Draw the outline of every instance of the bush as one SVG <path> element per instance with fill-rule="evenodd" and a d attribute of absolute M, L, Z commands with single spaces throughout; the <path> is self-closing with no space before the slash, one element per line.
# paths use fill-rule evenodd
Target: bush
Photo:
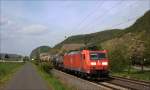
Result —
<path fill-rule="evenodd" d="M 36 65 L 39 65 L 39 61 L 36 59 L 34 60 L 31 61 L 31 62 Z"/>
<path fill-rule="evenodd" d="M 42 62 L 41 65 L 41 69 L 48 73 L 49 73 L 50 69 L 54 68 L 53 67 L 51 63 L 49 62 Z"/>
<path fill-rule="evenodd" d="M 121 51 L 116 49 L 117 50 L 112 51 L 110 54 L 110 69 L 115 72 L 120 72 L 124 70 L 127 66 L 128 65 L 126 60 L 122 52 Z"/>

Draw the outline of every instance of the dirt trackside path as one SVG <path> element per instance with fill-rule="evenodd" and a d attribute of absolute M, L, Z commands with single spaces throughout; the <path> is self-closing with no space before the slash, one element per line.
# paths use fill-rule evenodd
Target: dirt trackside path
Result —
<path fill-rule="evenodd" d="M 34 66 L 30 63 L 26 63 L 15 75 L 12 79 L 8 84 L 5 89 L 6 90 L 50 90 L 48 87 L 47 83 L 40 77 L 40 74 L 39 76 Z"/>

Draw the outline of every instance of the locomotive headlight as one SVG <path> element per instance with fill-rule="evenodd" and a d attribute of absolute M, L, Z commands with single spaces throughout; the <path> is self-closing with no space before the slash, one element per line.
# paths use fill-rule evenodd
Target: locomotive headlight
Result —
<path fill-rule="evenodd" d="M 91 65 L 96 65 L 96 62 L 91 62 Z"/>
<path fill-rule="evenodd" d="M 108 65 L 108 62 L 102 62 L 102 65 Z"/>

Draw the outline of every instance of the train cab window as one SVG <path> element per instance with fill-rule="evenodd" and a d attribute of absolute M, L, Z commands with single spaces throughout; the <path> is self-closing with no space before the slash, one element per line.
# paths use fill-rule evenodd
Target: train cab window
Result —
<path fill-rule="evenodd" d="M 90 53 L 90 59 L 93 60 L 98 60 L 106 58 L 106 54 L 104 53 Z"/>

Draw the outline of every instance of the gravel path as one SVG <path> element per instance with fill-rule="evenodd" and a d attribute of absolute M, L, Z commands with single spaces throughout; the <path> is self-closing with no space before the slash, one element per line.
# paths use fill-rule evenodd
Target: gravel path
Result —
<path fill-rule="evenodd" d="M 50 90 L 47 84 L 40 76 L 37 72 L 35 68 L 31 63 L 26 63 L 14 76 L 10 82 L 8 84 L 5 89 L 6 90 Z"/>

